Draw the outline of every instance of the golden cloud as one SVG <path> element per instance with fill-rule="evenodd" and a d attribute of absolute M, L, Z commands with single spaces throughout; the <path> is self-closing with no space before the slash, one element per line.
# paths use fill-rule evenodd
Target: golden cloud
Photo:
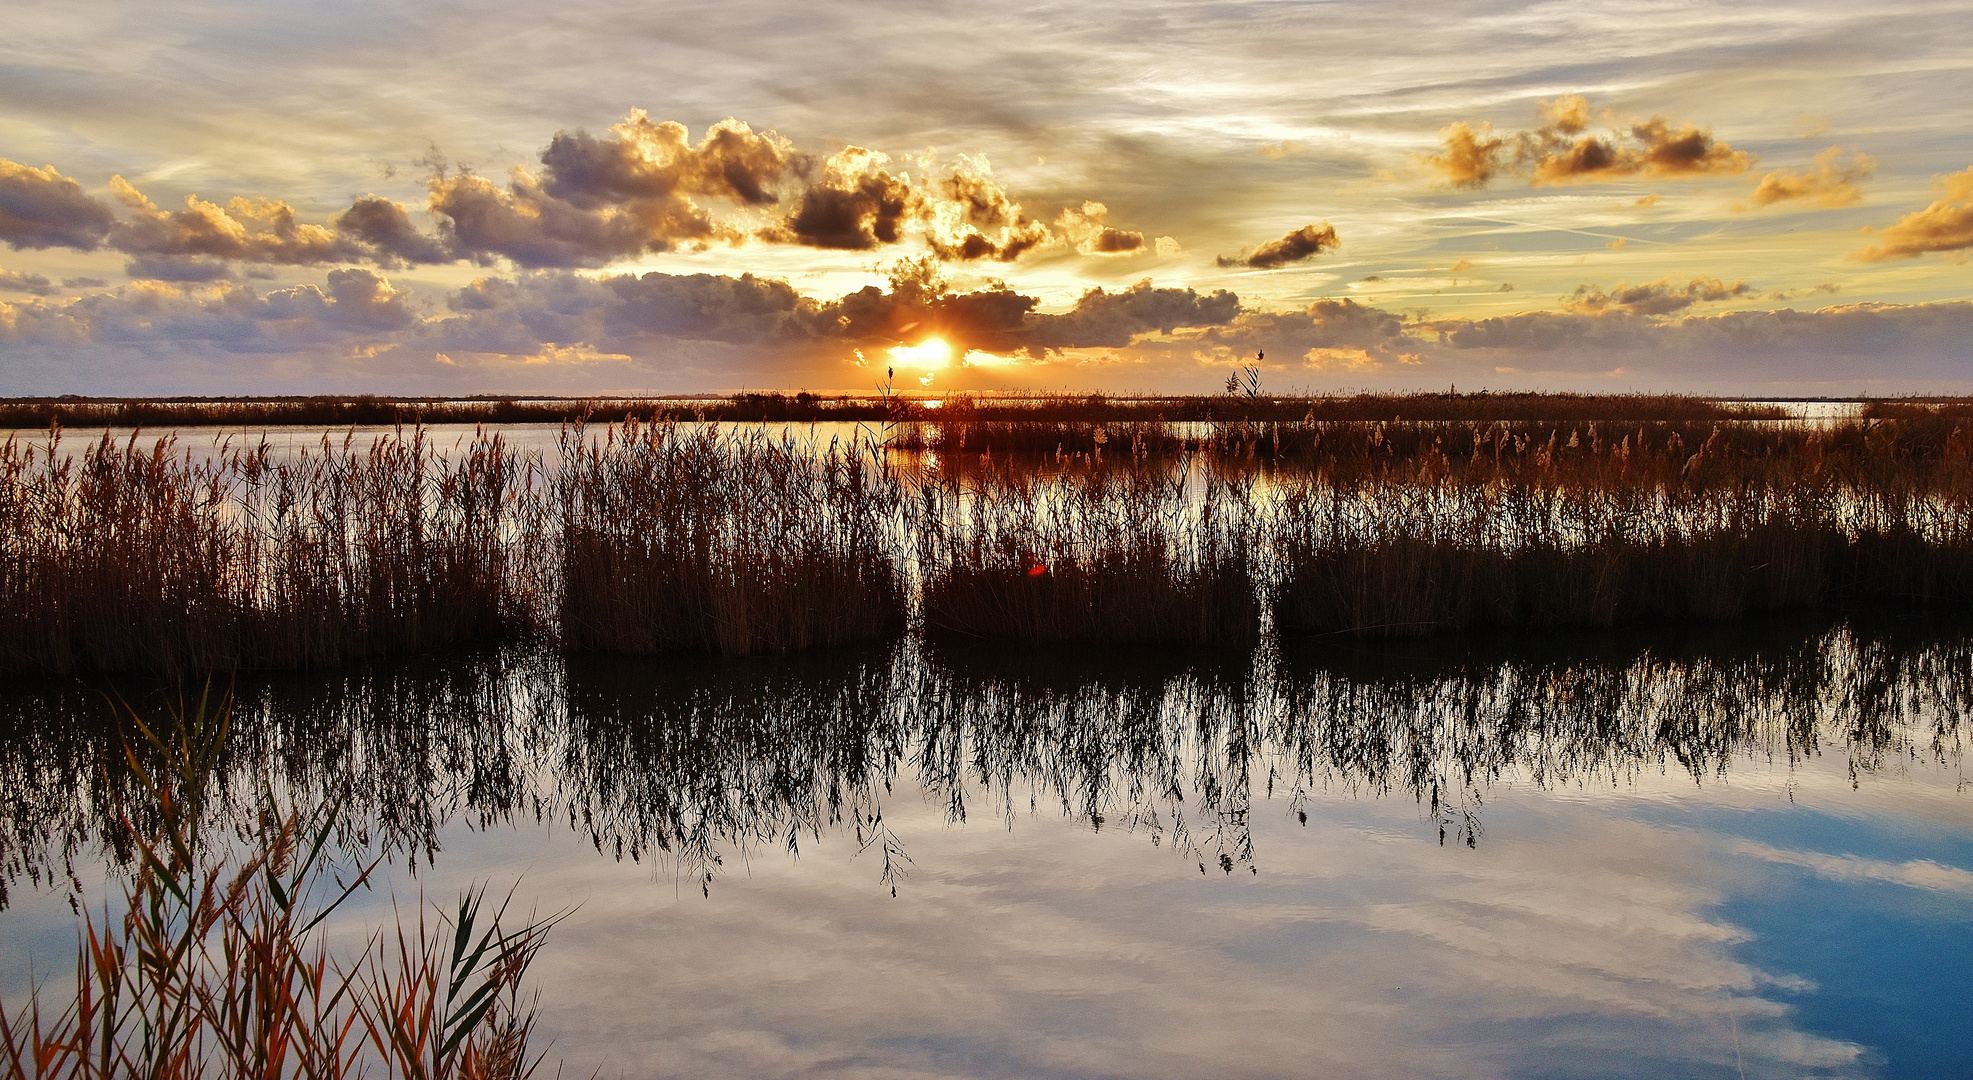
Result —
<path fill-rule="evenodd" d="M 1454 122 L 1441 130 L 1441 153 L 1426 159 L 1427 166 L 1453 187 L 1481 188 L 1497 176 L 1510 171 L 1526 172 L 1534 186 L 1609 182 L 1631 178 L 1681 179 L 1745 173 L 1753 158 L 1714 138 L 1710 131 L 1689 123 L 1679 124 L 1660 115 L 1625 125 L 1615 125 L 1605 134 L 1585 134 L 1591 121 L 1588 101 L 1579 94 L 1537 103 L 1544 123 L 1539 128 L 1513 135 L 1511 162 L 1508 139 L 1494 135 L 1490 123 Z"/>
<path fill-rule="evenodd" d="M 1755 295 L 1754 290 L 1744 282 L 1737 281 L 1729 285 L 1718 278 L 1694 278 L 1681 286 L 1668 279 L 1637 285 L 1622 283 L 1609 291 L 1583 284 L 1570 296 L 1563 299 L 1564 310 L 1575 314 L 1590 315 L 1617 313 L 1646 316 L 1659 316 L 1681 311 L 1699 302 L 1715 302 Z"/>
<path fill-rule="evenodd" d="M 1963 252 L 1973 247 L 1973 166 L 1964 171 L 1934 177 L 1933 183 L 1940 196 L 1925 209 L 1911 213 L 1880 232 L 1883 242 L 1853 253 L 1852 258 L 1868 262 L 1913 258 L 1936 252 Z"/>
<path fill-rule="evenodd" d="M 1240 256 L 1218 256 L 1215 261 L 1219 267 L 1226 268 L 1242 266 L 1257 269 L 1273 269 L 1294 262 L 1306 260 L 1339 245 L 1340 241 L 1336 230 L 1327 222 L 1305 226 L 1289 233 L 1277 240 L 1267 242 Z"/>

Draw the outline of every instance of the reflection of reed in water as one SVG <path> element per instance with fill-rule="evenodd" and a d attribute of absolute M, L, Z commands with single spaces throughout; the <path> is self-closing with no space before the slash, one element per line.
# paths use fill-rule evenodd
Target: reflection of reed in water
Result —
<path fill-rule="evenodd" d="M 516 817 L 565 821 L 609 855 L 658 859 L 706 889 L 737 851 L 790 849 L 825 836 L 860 837 L 888 879 L 908 866 L 887 823 L 886 806 L 918 786 L 953 821 L 1016 817 L 1050 803 L 1069 819 L 1136 830 L 1223 871 L 1252 863 L 1250 818 L 1258 802 L 1278 797 L 1289 814 L 1319 792 L 1412 798 L 1449 833 L 1476 842 L 1478 798 L 1505 776 L 1542 786 L 1626 782 L 1653 771 L 1678 771 L 1702 782 L 1727 776 L 1748 756 L 1790 768 L 1821 755 L 1843 755 L 1857 777 L 1919 761 L 1957 764 L 1973 702 L 1973 636 L 1909 621 L 1861 619 L 1810 627 L 1506 642 L 1487 653 L 1467 644 L 1344 651 L 1316 643 L 1188 663 L 1117 652 L 1071 657 L 1010 647 L 889 645 L 862 652 L 773 660 L 482 660 L 360 669 L 324 682 L 298 676 L 241 686 L 242 704 L 214 806 L 250 807 L 252 778 L 265 768 L 302 793 L 343 802 L 349 838 L 381 842 L 398 857 L 432 858 L 440 824 L 461 815 L 484 825 Z M 100 716 L 100 700 L 52 691 L 10 699 L 0 749 L 1 831 L 7 880 L 60 878 L 63 858 L 102 850 L 125 858 L 110 809 L 128 792 L 129 772 L 107 752 L 114 733 L 78 721 Z"/>

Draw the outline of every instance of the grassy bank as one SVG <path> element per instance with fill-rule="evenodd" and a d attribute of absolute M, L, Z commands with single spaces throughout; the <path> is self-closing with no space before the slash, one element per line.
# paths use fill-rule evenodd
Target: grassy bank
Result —
<path fill-rule="evenodd" d="M 1505 425 L 1426 443 L 1422 431 L 1352 428 L 1328 434 L 1329 453 L 1287 484 L 1273 522 L 1272 546 L 1283 580 L 1275 599 L 1275 624 L 1284 631 L 1403 636 L 1476 627 L 1602 625 L 1645 619 L 1725 620 L 1762 612 L 1866 600 L 1973 601 L 1973 431 L 1945 420 L 1900 423 L 1866 422 L 1822 430 L 1715 427 L 1703 436 L 1680 425 L 1625 425 L 1599 432 L 1553 426 L 1522 432 Z"/>

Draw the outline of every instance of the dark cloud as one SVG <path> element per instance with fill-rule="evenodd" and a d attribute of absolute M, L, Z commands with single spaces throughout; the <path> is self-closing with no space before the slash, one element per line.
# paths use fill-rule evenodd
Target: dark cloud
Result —
<path fill-rule="evenodd" d="M 310 284 L 260 295 L 250 287 L 224 283 L 193 291 L 159 281 L 146 281 L 66 301 L 0 306 L 0 341 L 14 344 L 203 346 L 228 352 L 278 356 L 313 347 L 344 348 L 356 342 L 399 336 L 418 327 L 419 317 L 408 305 L 406 296 L 370 270 L 348 269 L 330 272 L 324 289 Z"/>
<path fill-rule="evenodd" d="M 1642 387 L 1730 392 L 1967 389 L 1965 342 L 1973 339 L 1973 304 L 1853 305 L 1810 311 L 1745 311 L 1666 318 L 1614 308 L 1600 312 L 1534 312 L 1499 318 L 1426 320 L 1343 300 L 1323 300 L 1291 312 L 1242 311 L 1233 295 L 1140 285 L 1118 292 L 1091 290 L 1066 314 L 1037 314 L 1035 299 L 999 286 L 955 294 L 923 265 L 894 275 L 893 283 L 825 302 L 799 296 L 783 282 L 741 277 L 644 275 L 597 279 L 558 270 L 485 278 L 451 295 L 446 312 L 422 312 L 379 274 L 362 268 L 333 270 L 322 283 L 266 292 L 231 282 L 189 289 L 151 280 L 71 299 L 0 301 L 0 342 L 20 373 L 37 364 L 51 392 L 113 389 L 153 369 L 141 357 L 201 362 L 216 388 L 250 370 L 280 370 L 326 381 L 363 371 L 368 378 L 473 380 L 492 372 L 542 390 L 605 389 L 633 370 L 642 385 L 699 391 L 760 382 L 833 387 L 863 385 L 870 374 L 852 352 L 876 349 L 937 334 L 962 351 L 982 347 L 1008 359 L 981 367 L 962 361 L 941 379 L 975 385 L 1031 385 L 1038 379 L 1126 389 L 1149 380 L 1216 387 L 1228 365 L 1250 363 L 1265 349 L 1269 386 L 1396 387 L 1444 386 Z"/>
<path fill-rule="evenodd" d="M 1915 258 L 1928 253 L 1973 250 L 1973 166 L 1964 171 L 1935 177 L 1933 183 L 1940 197 L 1924 209 L 1907 215 L 1879 232 L 1882 242 L 1855 252 L 1852 258 L 1868 262 Z"/>
<path fill-rule="evenodd" d="M 87 195 L 80 184 L 49 166 L 34 168 L 0 158 L 0 239 L 16 250 L 68 247 L 86 251 L 95 249 L 108 236 L 116 221 L 111 208 Z"/>
<path fill-rule="evenodd" d="M 151 256 L 144 254 L 125 264 L 125 272 L 130 278 L 182 283 L 198 283 L 230 280 L 233 276 L 230 266 L 227 262 L 195 257 Z"/>
<path fill-rule="evenodd" d="M 1749 201 L 1757 208 L 1782 202 L 1809 201 L 1830 208 L 1846 206 L 1861 201 L 1860 182 L 1874 175 L 1876 163 L 1872 157 L 1860 152 L 1854 153 L 1847 164 L 1841 161 L 1842 147 L 1830 147 L 1814 158 L 1815 170 L 1807 173 L 1773 170 L 1761 178 Z"/>
<path fill-rule="evenodd" d="M 472 172 L 434 176 L 428 205 L 453 256 L 484 261 L 500 256 L 522 267 L 594 267 L 622 258 L 742 239 L 740 230 L 718 222 L 699 199 L 717 198 L 752 207 L 779 203 L 779 188 L 812 170 L 814 163 L 773 132 L 758 133 L 734 118 L 713 125 L 697 145 L 690 143 L 686 127 L 674 122 L 654 123 L 639 109 L 598 139 L 583 131 L 557 132 L 540 156 L 541 173 L 515 169 L 504 189 Z M 857 246 L 841 241 L 857 232 L 855 221 L 842 232 L 843 200 L 831 202 L 826 194 L 803 206 L 816 246 Z M 874 212 L 875 222 L 862 222 L 877 241 L 895 242 L 896 228 Z"/>
<path fill-rule="evenodd" d="M 1597 315 L 1613 312 L 1644 316 L 1659 316 L 1675 313 L 1702 302 L 1716 302 L 1756 295 L 1754 290 L 1744 282 L 1735 282 L 1730 285 L 1716 278 L 1695 278 L 1681 285 L 1665 279 L 1646 284 L 1631 285 L 1623 282 L 1608 291 L 1585 284 L 1563 300 L 1565 310 L 1576 314 Z"/>
<path fill-rule="evenodd" d="M 420 232 L 412 223 L 405 208 L 392 200 L 374 195 L 368 195 L 357 199 L 335 222 L 336 228 L 367 248 L 376 262 L 386 267 L 451 262 L 454 255 L 435 238 Z"/>
<path fill-rule="evenodd" d="M 732 343 L 770 341 L 804 333 L 803 316 L 811 316 L 818 305 L 796 293 L 786 282 L 743 275 L 737 278 L 709 275 L 676 276 L 652 273 L 639 277 L 628 275 L 604 278 L 602 285 L 616 297 L 604 323 L 613 333 L 640 333 Z"/>
<path fill-rule="evenodd" d="M 802 191 L 791 213 L 783 220 L 759 232 L 760 238 L 773 242 L 840 250 L 867 250 L 900 242 L 906 222 L 922 216 L 923 199 L 907 180 L 886 170 L 887 155 L 851 146 L 831 157 L 821 180 Z"/>
<path fill-rule="evenodd" d="M 1099 288 L 1085 292 L 1070 311 L 1059 315 L 1043 314 L 1030 316 L 1026 321 L 1029 347 L 1037 349 L 1109 347 L 1120 348 L 1130 345 L 1137 336 L 1153 332 L 1168 334 L 1177 329 L 1228 325 L 1241 312 L 1238 296 L 1223 289 L 1207 294 L 1188 288 L 1158 288 L 1147 278 L 1122 291 L 1108 292 Z"/>
<path fill-rule="evenodd" d="M 1087 256 L 1125 255 L 1148 248 L 1144 234 L 1108 225 L 1099 202 L 1065 212 L 1059 228 L 1027 216 L 981 158 L 961 158 L 931 181 L 892 171 L 882 153 L 850 146 L 820 163 L 771 131 L 758 134 L 736 118 L 719 122 L 694 144 L 684 126 L 635 111 L 600 137 L 581 130 L 556 132 L 540 155 L 538 169 L 516 168 L 503 181 L 448 166 L 433 153 L 425 207 L 436 223 L 436 235 L 419 230 L 406 206 L 374 194 L 361 197 L 326 224 L 303 223 L 286 201 L 235 197 L 222 203 L 189 195 L 182 209 L 162 209 L 120 175 L 109 183 L 127 210 L 123 218 L 56 171 L 0 162 L 0 237 L 18 247 L 70 246 L 87 251 L 106 242 L 158 279 L 187 280 L 220 276 L 193 260 L 305 266 L 363 262 L 390 269 L 464 259 L 486 265 L 502 259 L 522 269 L 601 267 L 643 254 L 757 240 L 833 250 L 868 251 L 921 240 L 941 260 L 1012 262 L 1041 247 L 1066 243 Z M 727 202 L 741 214 L 732 221 L 715 214 L 711 201 Z M 765 227 L 747 213 L 773 209 Z"/>
<path fill-rule="evenodd" d="M 790 355 L 878 348 L 941 338 L 961 354 L 976 350 L 1002 355 L 1042 355 L 1063 349 L 1129 346 L 1140 334 L 1228 324 L 1240 311 L 1233 293 L 1154 287 L 1148 280 L 1115 292 L 1091 288 L 1066 314 L 1037 314 L 1038 299 L 998 284 L 963 292 L 951 292 L 933 259 L 900 262 L 886 287 L 870 286 L 829 301 L 803 297 L 785 282 L 746 276 L 643 274 L 590 279 L 556 272 L 480 280 L 448 298 L 453 317 L 431 325 L 431 337 L 441 348 L 527 354 L 548 343 L 577 344 L 616 354 L 648 350 L 653 339 L 745 345 Z"/>
<path fill-rule="evenodd" d="M 1271 269 L 1314 257 L 1323 251 L 1336 247 L 1340 242 L 1335 229 L 1326 221 L 1319 225 L 1311 224 L 1291 232 L 1279 239 L 1265 243 L 1241 256 L 1219 256 L 1215 263 L 1222 268 L 1240 266 L 1258 269 Z"/>
<path fill-rule="evenodd" d="M 1063 238 L 1080 253 L 1087 255 L 1126 255 L 1143 251 L 1147 245 L 1143 233 L 1115 229 L 1107 223 L 1108 208 L 1100 202 L 1087 201 L 1079 208 L 1065 208 L 1056 220 L 1056 228 Z"/>
<path fill-rule="evenodd" d="M 64 278 L 62 284 L 64 288 L 74 289 L 101 288 L 108 286 L 109 282 L 105 279 L 85 276 Z"/>
<path fill-rule="evenodd" d="M 1453 123 L 1441 130 L 1441 154 L 1424 159 L 1429 168 L 1454 187 L 1483 187 L 1493 178 L 1513 170 L 1525 172 L 1534 186 L 1606 182 L 1631 178 L 1680 179 L 1745 173 L 1752 157 L 1714 138 L 1710 131 L 1689 123 L 1681 124 L 1660 116 L 1613 127 L 1605 134 L 1586 134 L 1591 121 L 1588 103 L 1581 95 L 1567 95 L 1538 105 L 1544 124 L 1513 136 L 1510 162 L 1507 139 L 1494 136 L 1490 124 Z"/>
<path fill-rule="evenodd" d="M 598 139 L 583 131 L 557 133 L 539 157 L 543 165 L 543 188 L 549 195 L 588 209 L 609 205 L 628 206 L 646 200 L 666 201 L 692 196 L 725 198 L 751 206 L 778 203 L 777 191 L 789 178 L 809 172 L 814 162 L 773 132 L 755 133 L 746 123 L 730 118 L 713 125 L 697 145 L 691 145 L 687 127 L 676 122 L 653 123 L 640 108 L 612 127 L 610 138 Z"/>
<path fill-rule="evenodd" d="M 523 268 L 598 267 L 648 251 L 666 251 L 684 244 L 704 244 L 720 234 L 707 212 L 682 199 L 640 201 L 632 207 L 605 206 L 591 210 L 548 194 L 536 176 L 517 168 L 504 190 L 483 176 L 467 173 L 434 177 L 430 183 L 430 210 L 439 221 L 440 236 L 454 255 L 486 263 L 499 256 Z"/>
<path fill-rule="evenodd" d="M 36 296 L 51 296 L 56 290 L 54 285 L 46 276 L 38 274 L 28 274 L 0 268 L 0 291 L 18 292 Z"/>

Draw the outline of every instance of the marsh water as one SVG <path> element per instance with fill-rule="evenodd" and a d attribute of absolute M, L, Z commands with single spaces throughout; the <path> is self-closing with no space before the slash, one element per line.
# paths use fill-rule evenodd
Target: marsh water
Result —
<path fill-rule="evenodd" d="M 1973 709 L 1973 628 L 1962 615 L 1890 610 L 1713 626 L 1365 644 L 1336 637 L 1269 642 L 1254 651 L 1022 648 L 933 640 L 767 660 L 569 658 L 525 650 L 466 653 L 294 675 L 240 677 L 217 815 L 248 813 L 260 788 L 340 807 L 344 860 L 384 859 L 376 886 L 337 914 L 336 940 L 356 944 L 399 911 L 483 883 L 540 913 L 570 910 L 534 967 L 549 1058 L 571 1075 L 949 1077 L 1966 1076 L 1973 1073 L 1973 800 L 1962 757 Z M 106 690 L 159 715 L 172 693 L 140 682 L 12 682 L 0 696 L 5 908 L 0 914 L 0 995 L 59 991 L 74 961 L 77 904 L 100 905 L 123 868 L 115 816 L 130 783 Z"/>

